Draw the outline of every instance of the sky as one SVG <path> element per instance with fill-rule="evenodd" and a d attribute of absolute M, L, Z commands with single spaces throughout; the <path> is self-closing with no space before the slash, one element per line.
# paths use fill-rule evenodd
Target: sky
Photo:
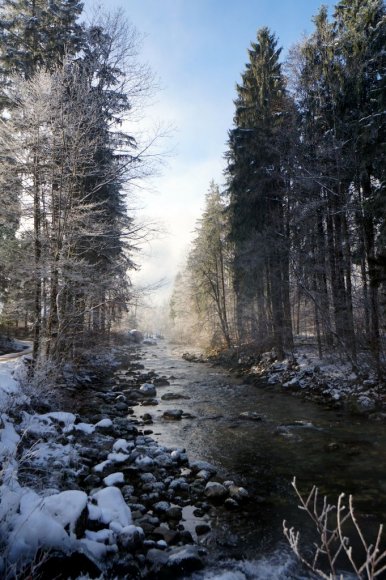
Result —
<path fill-rule="evenodd" d="M 322 3 L 332 8 L 336 2 L 313 0 L 100 0 L 101 8 L 110 12 L 121 7 L 127 17 L 144 36 L 140 58 L 151 67 L 160 87 L 146 111 L 146 123 L 174 127 L 162 144 L 167 155 L 161 171 L 151 179 L 141 185 L 137 201 L 142 218 L 160 223 L 164 233 L 157 239 L 145 244 L 141 255 L 136 258 L 142 269 L 134 276 L 134 282 L 141 285 L 154 284 L 163 279 L 162 286 L 153 297 L 154 303 L 167 300 L 176 273 L 183 265 L 195 227 L 204 207 L 205 195 L 212 179 L 221 186 L 224 181 L 223 173 L 228 130 L 232 128 L 234 109 L 235 88 L 247 61 L 247 50 L 260 27 L 267 26 L 277 35 L 279 46 L 283 47 L 283 59 L 291 46 L 312 30 L 312 19 Z M 91 0 L 86 0 L 86 10 L 91 6 Z"/>

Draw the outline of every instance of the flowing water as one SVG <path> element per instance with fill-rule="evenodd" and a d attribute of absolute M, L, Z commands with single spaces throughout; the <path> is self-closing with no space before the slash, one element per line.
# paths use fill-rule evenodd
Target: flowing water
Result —
<path fill-rule="evenodd" d="M 189 363 L 181 358 L 182 350 L 161 340 L 157 346 L 143 346 L 142 361 L 146 370 L 153 370 L 160 376 L 173 377 L 171 385 L 157 388 L 159 398 L 166 393 L 177 393 L 190 398 L 168 401 L 161 400 L 157 407 L 136 407 L 137 418 L 149 411 L 154 419 L 153 434 L 161 444 L 185 447 L 190 458 L 209 461 L 218 468 L 219 475 L 247 488 L 253 498 L 246 508 L 234 513 L 218 507 L 211 519 L 212 532 L 202 540 L 217 561 L 213 574 L 207 570 L 201 578 L 239 580 L 254 578 L 306 578 L 294 562 L 283 539 L 282 524 L 283 519 L 302 530 L 306 542 L 311 543 L 311 533 L 306 514 L 299 510 L 291 482 L 295 475 L 301 490 L 308 492 L 314 483 L 334 503 L 341 492 L 354 495 L 354 502 L 366 535 L 373 536 L 378 523 L 386 522 L 386 430 L 384 425 L 328 409 L 292 396 L 263 382 L 257 385 L 247 384 L 233 377 L 225 370 L 205 363 Z M 181 409 L 193 417 L 173 422 L 160 418 L 166 409 Z M 187 527 L 194 530 L 195 519 L 188 507 L 185 514 Z M 262 420 L 252 420 L 239 417 L 244 412 L 253 412 Z M 224 563 L 224 555 L 230 559 Z"/>

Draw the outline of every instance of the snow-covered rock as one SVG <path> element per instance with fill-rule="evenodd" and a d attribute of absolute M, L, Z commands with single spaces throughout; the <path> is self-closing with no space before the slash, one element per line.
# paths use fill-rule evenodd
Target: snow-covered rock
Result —
<path fill-rule="evenodd" d="M 108 429 L 112 427 L 113 425 L 113 423 L 111 419 L 107 418 L 101 420 L 97 423 L 95 425 L 96 428 L 104 429 Z"/>
<path fill-rule="evenodd" d="M 106 486 L 114 486 L 118 484 L 123 484 L 124 482 L 124 476 L 123 472 L 116 472 L 106 476 L 103 480 L 103 481 Z"/>
<path fill-rule="evenodd" d="M 99 517 L 94 519 L 98 519 L 101 523 L 110 525 L 113 523 L 123 529 L 124 527 L 132 525 L 132 518 L 130 509 L 125 502 L 121 492 L 117 487 L 107 487 L 99 491 L 98 491 L 91 496 L 91 502 L 100 510 Z M 93 515 L 95 516 L 96 512 L 94 511 Z"/>

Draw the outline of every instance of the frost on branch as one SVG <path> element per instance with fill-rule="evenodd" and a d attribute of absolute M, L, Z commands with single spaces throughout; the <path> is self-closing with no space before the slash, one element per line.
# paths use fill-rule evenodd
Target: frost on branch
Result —
<path fill-rule="evenodd" d="M 322 578 L 329 580 L 343 580 L 343 575 L 337 571 L 338 557 L 342 555 L 346 556 L 353 573 L 357 578 L 371 580 L 380 576 L 386 569 L 386 549 L 381 548 L 383 525 L 379 526 L 374 544 L 368 542 L 365 537 L 355 516 L 352 495 L 348 497 L 348 506 L 344 505 L 345 493 L 340 494 L 336 505 L 329 504 L 325 496 L 321 501 L 318 488 L 314 485 L 306 498 L 302 496 L 297 487 L 295 477 L 291 483 L 300 501 L 299 509 L 304 510 L 315 525 L 318 541 L 314 543 L 314 551 L 312 559 L 304 556 L 300 544 L 300 532 L 292 528 L 288 528 L 286 520 L 283 524 L 283 532 L 292 550 L 302 563 Z M 357 536 L 364 552 L 361 563 L 358 555 L 353 553 L 352 538 L 346 536 L 344 531 L 347 527 L 351 527 Z M 321 570 L 321 560 L 323 560 L 323 567 L 327 571 Z"/>

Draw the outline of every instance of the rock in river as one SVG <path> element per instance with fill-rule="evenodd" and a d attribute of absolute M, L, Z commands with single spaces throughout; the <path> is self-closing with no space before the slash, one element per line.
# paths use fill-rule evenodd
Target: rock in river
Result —
<path fill-rule="evenodd" d="M 222 500 L 228 497 L 229 493 L 226 487 L 220 483 L 216 482 L 208 482 L 205 487 L 205 495 L 208 499 L 215 500 Z"/>
<path fill-rule="evenodd" d="M 156 394 L 156 389 L 154 385 L 150 383 L 146 383 L 142 385 L 139 390 L 141 394 L 147 397 L 155 397 L 157 393 Z"/>
<path fill-rule="evenodd" d="M 172 409 L 170 410 L 166 410 L 163 414 L 163 419 L 168 420 L 179 420 L 182 418 L 183 412 L 182 410 L 176 409 Z"/>

